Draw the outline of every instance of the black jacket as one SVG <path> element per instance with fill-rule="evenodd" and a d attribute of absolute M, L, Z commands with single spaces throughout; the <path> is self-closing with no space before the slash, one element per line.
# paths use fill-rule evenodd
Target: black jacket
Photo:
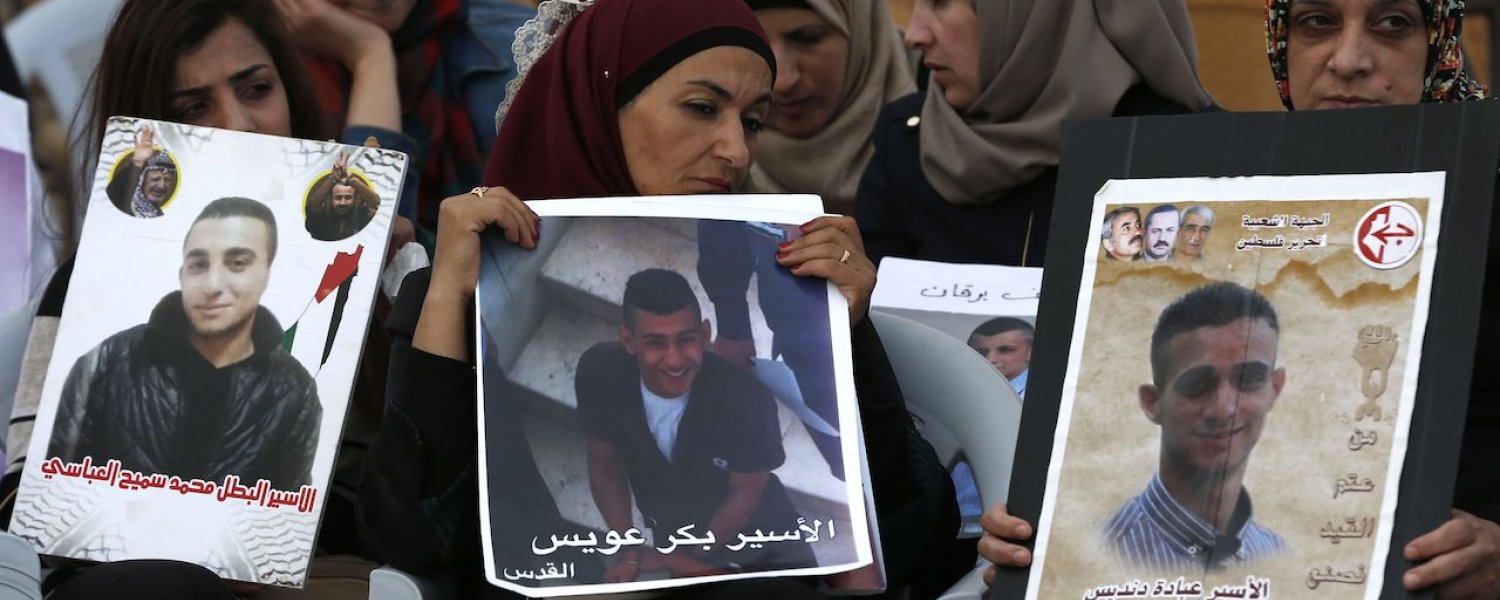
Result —
<path fill-rule="evenodd" d="M 317 445 L 322 413 L 314 380 L 281 346 L 283 331 L 271 312 L 260 306 L 251 333 L 255 351 L 251 358 L 217 369 L 189 345 L 180 292 L 173 292 L 159 301 L 148 322 L 109 337 L 77 361 L 67 377 L 47 454 L 73 463 L 91 455 L 96 465 L 117 458 L 124 469 L 221 482 L 228 475 L 236 475 L 249 484 L 265 478 L 278 489 L 295 489 L 311 482 L 311 467 Z"/>
<path fill-rule="evenodd" d="M 929 184 L 920 164 L 920 118 L 925 95 L 919 92 L 892 102 L 882 109 L 873 137 L 876 149 L 858 188 L 856 215 L 869 257 L 877 263 L 887 255 L 933 261 L 1039 267 L 1043 265 L 1058 170 L 1054 165 L 991 204 L 967 205 L 949 203 Z M 1142 85 L 1129 89 L 1119 102 L 1113 116 L 1133 116 L 1188 113 L 1192 111 L 1158 96 Z"/>

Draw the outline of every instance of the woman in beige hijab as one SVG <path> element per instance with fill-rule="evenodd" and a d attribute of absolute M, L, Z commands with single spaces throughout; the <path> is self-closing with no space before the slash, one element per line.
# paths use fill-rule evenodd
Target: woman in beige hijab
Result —
<path fill-rule="evenodd" d="M 773 106 L 766 131 L 759 137 L 759 157 L 746 184 L 749 191 L 772 193 L 811 193 L 821 195 L 830 212 L 852 213 L 858 182 L 874 151 L 870 136 L 881 107 L 916 90 L 910 67 L 885 0 L 747 0 L 766 31 L 778 60 L 778 76 L 772 95 Z"/>
<path fill-rule="evenodd" d="M 1197 112 L 1214 105 L 1196 75 L 1196 52 L 1186 6 L 1182 0 L 917 0 L 905 42 L 923 53 L 923 63 L 932 73 L 927 92 L 902 98 L 884 109 L 874 131 L 876 151 L 861 182 L 856 213 L 872 260 L 891 255 L 942 261 L 1041 266 L 1056 183 L 1061 121 L 1069 119 Z"/>

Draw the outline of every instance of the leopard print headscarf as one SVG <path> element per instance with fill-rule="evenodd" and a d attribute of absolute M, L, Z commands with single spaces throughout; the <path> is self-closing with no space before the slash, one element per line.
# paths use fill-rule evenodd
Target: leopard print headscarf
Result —
<path fill-rule="evenodd" d="M 1422 9 L 1428 32 L 1428 60 L 1421 102 L 1455 102 L 1489 98 L 1488 89 L 1471 77 L 1467 70 L 1460 42 L 1465 5 L 1464 0 L 1416 0 Z M 1288 110 L 1293 110 L 1288 83 L 1287 45 L 1289 33 L 1288 13 L 1293 0 L 1266 0 L 1266 39 L 1269 61 L 1281 100 Z"/>

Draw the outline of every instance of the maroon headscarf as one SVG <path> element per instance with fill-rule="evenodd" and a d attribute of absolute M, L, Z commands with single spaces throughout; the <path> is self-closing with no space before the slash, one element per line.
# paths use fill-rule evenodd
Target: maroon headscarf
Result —
<path fill-rule="evenodd" d="M 741 46 L 757 52 L 768 62 L 774 79 L 775 61 L 761 26 L 743 0 L 599 0 L 575 19 L 531 69 L 513 101 L 492 148 L 483 179 L 486 186 L 504 186 L 522 199 L 636 195 L 638 191 L 629 175 L 619 128 L 618 111 L 660 75 L 691 55 L 716 46 Z"/>

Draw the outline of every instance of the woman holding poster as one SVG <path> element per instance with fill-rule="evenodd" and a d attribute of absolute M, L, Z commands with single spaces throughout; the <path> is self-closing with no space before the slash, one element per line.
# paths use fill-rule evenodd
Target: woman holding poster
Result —
<path fill-rule="evenodd" d="M 1336 2 L 1268 0 L 1266 7 L 1268 56 L 1280 96 L 1288 111 L 1477 100 L 1487 98 L 1490 92 L 1469 74 L 1461 46 L 1464 6 L 1463 0 L 1344 0 Z M 1475 368 L 1452 518 L 1435 530 L 1412 541 L 1398 551 L 1417 565 L 1405 574 L 1400 584 L 1410 590 L 1437 589 L 1440 598 L 1494 598 L 1500 591 L 1500 482 L 1493 470 L 1500 457 L 1500 377 L 1493 369 Z M 1033 527 L 1007 514 L 1003 505 L 986 512 L 981 554 L 996 564 L 1022 567 L 1031 561 L 1030 552 L 1008 541 L 1030 538 Z M 1481 339 L 1493 339 L 1500 328 L 1493 291 L 1486 291 L 1486 311 L 1479 324 Z M 1481 344 L 1475 365 L 1494 364 L 1489 345 Z M 1488 264 L 1491 271 L 1500 265 L 1492 245 Z"/>
<path fill-rule="evenodd" d="M 374 448 L 362 496 L 369 535 L 393 566 L 419 572 L 458 567 L 464 597 L 498 593 L 479 574 L 479 540 L 457 534 L 476 530 L 475 374 L 471 353 L 473 302 L 480 258 L 480 233 L 493 225 L 522 248 L 534 248 L 541 234 L 536 216 L 519 198 L 721 193 L 738 189 L 755 158 L 755 138 L 765 124 L 776 63 L 755 16 L 741 0 L 601 0 L 586 8 L 555 1 L 542 4 L 543 19 L 562 26 L 555 42 L 529 67 L 522 57 L 522 84 L 502 108 L 503 121 L 484 181 L 500 187 L 482 187 L 442 203 L 435 266 L 406 280 L 391 328 L 399 339 L 393 359 L 400 379 L 391 390 L 390 410 L 407 418 L 389 419 Z M 854 327 L 855 375 L 887 560 L 887 576 L 891 587 L 903 586 L 925 567 L 919 557 L 951 536 L 958 523 L 951 485 L 931 449 L 915 434 L 875 330 L 864 317 L 875 275 L 852 219 L 828 217 L 803 224 L 804 238 L 781 246 L 776 260 L 797 275 L 828 279 L 848 298 Z M 506 516 L 532 524 L 558 518 L 547 489 L 534 471 L 506 476 L 527 483 L 506 491 L 517 505 L 539 497 L 552 509 Z M 693 597 L 767 587 L 810 596 L 814 590 L 791 580 L 768 580 L 692 590 Z M 690 576 L 696 572 L 692 560 L 629 557 L 638 570 Z M 515 445 L 514 452 L 529 453 L 519 422 L 488 424 L 491 439 Z"/>
<path fill-rule="evenodd" d="M 1462 47 L 1464 0 L 1406 0 L 1395 3 L 1358 0 L 1327 4 L 1290 0 L 1267 0 L 1268 56 L 1281 98 L 1288 110 L 1315 110 L 1363 106 L 1468 101 L 1489 98 L 1489 90 L 1470 75 Z M 1405 557 L 1420 565 L 1407 572 L 1402 583 L 1412 591 L 1435 586 L 1442 598 L 1489 598 L 1500 594 L 1500 493 L 1500 480 L 1494 473 L 1500 451 L 1500 374 L 1481 366 L 1495 363 L 1492 345 L 1481 343 L 1473 381 L 1452 520 L 1406 545 Z M 1491 339 L 1500 332 L 1500 302 L 1492 286 L 1487 286 L 1484 312 L 1479 324 L 1481 339 Z M 1487 281 L 1494 281 L 1500 265 L 1492 236 Z"/>
<path fill-rule="evenodd" d="M 90 89 L 86 147 L 98 148 L 110 132 L 109 117 L 120 115 L 302 139 L 326 139 L 339 131 L 321 118 L 299 58 L 274 5 L 264 0 L 129 0 L 123 2 L 103 43 L 103 53 Z M 374 93 L 350 111 L 349 122 L 368 125 L 344 128 L 342 139 L 359 145 L 373 135 L 383 147 L 413 153 L 408 138 L 393 133 L 399 130 L 399 110 Z M 35 335 L 27 352 L 45 366 L 52 351 L 52 336 L 39 332 L 56 332 L 74 268 L 74 257 L 68 256 L 52 278 L 34 320 Z M 35 387 L 18 389 L 8 444 L 8 462 L 5 489 L 14 490 L 26 461 L 33 417 L 38 409 L 41 376 L 22 375 L 22 381 L 38 382 Z M 338 552 L 356 552 L 361 544 L 354 532 L 353 499 L 330 500 L 331 510 L 318 542 Z M 140 579 L 158 583 L 171 577 L 160 570 L 191 567 L 177 563 L 106 567 L 110 571 L 136 568 L 148 573 Z M 366 87 L 379 87 L 386 73 L 377 61 L 366 61 L 352 76 Z M 95 171 L 80 169 L 81 189 L 92 189 Z M 368 390 L 384 380 L 378 377 L 362 384 L 361 396 L 373 396 Z M 190 152 L 187 146 L 159 148 L 168 152 Z M 76 240 L 64 240 L 64 247 L 76 247 Z M 393 67 L 387 79 L 394 90 Z M 132 192 L 138 184 L 129 180 Z"/>

